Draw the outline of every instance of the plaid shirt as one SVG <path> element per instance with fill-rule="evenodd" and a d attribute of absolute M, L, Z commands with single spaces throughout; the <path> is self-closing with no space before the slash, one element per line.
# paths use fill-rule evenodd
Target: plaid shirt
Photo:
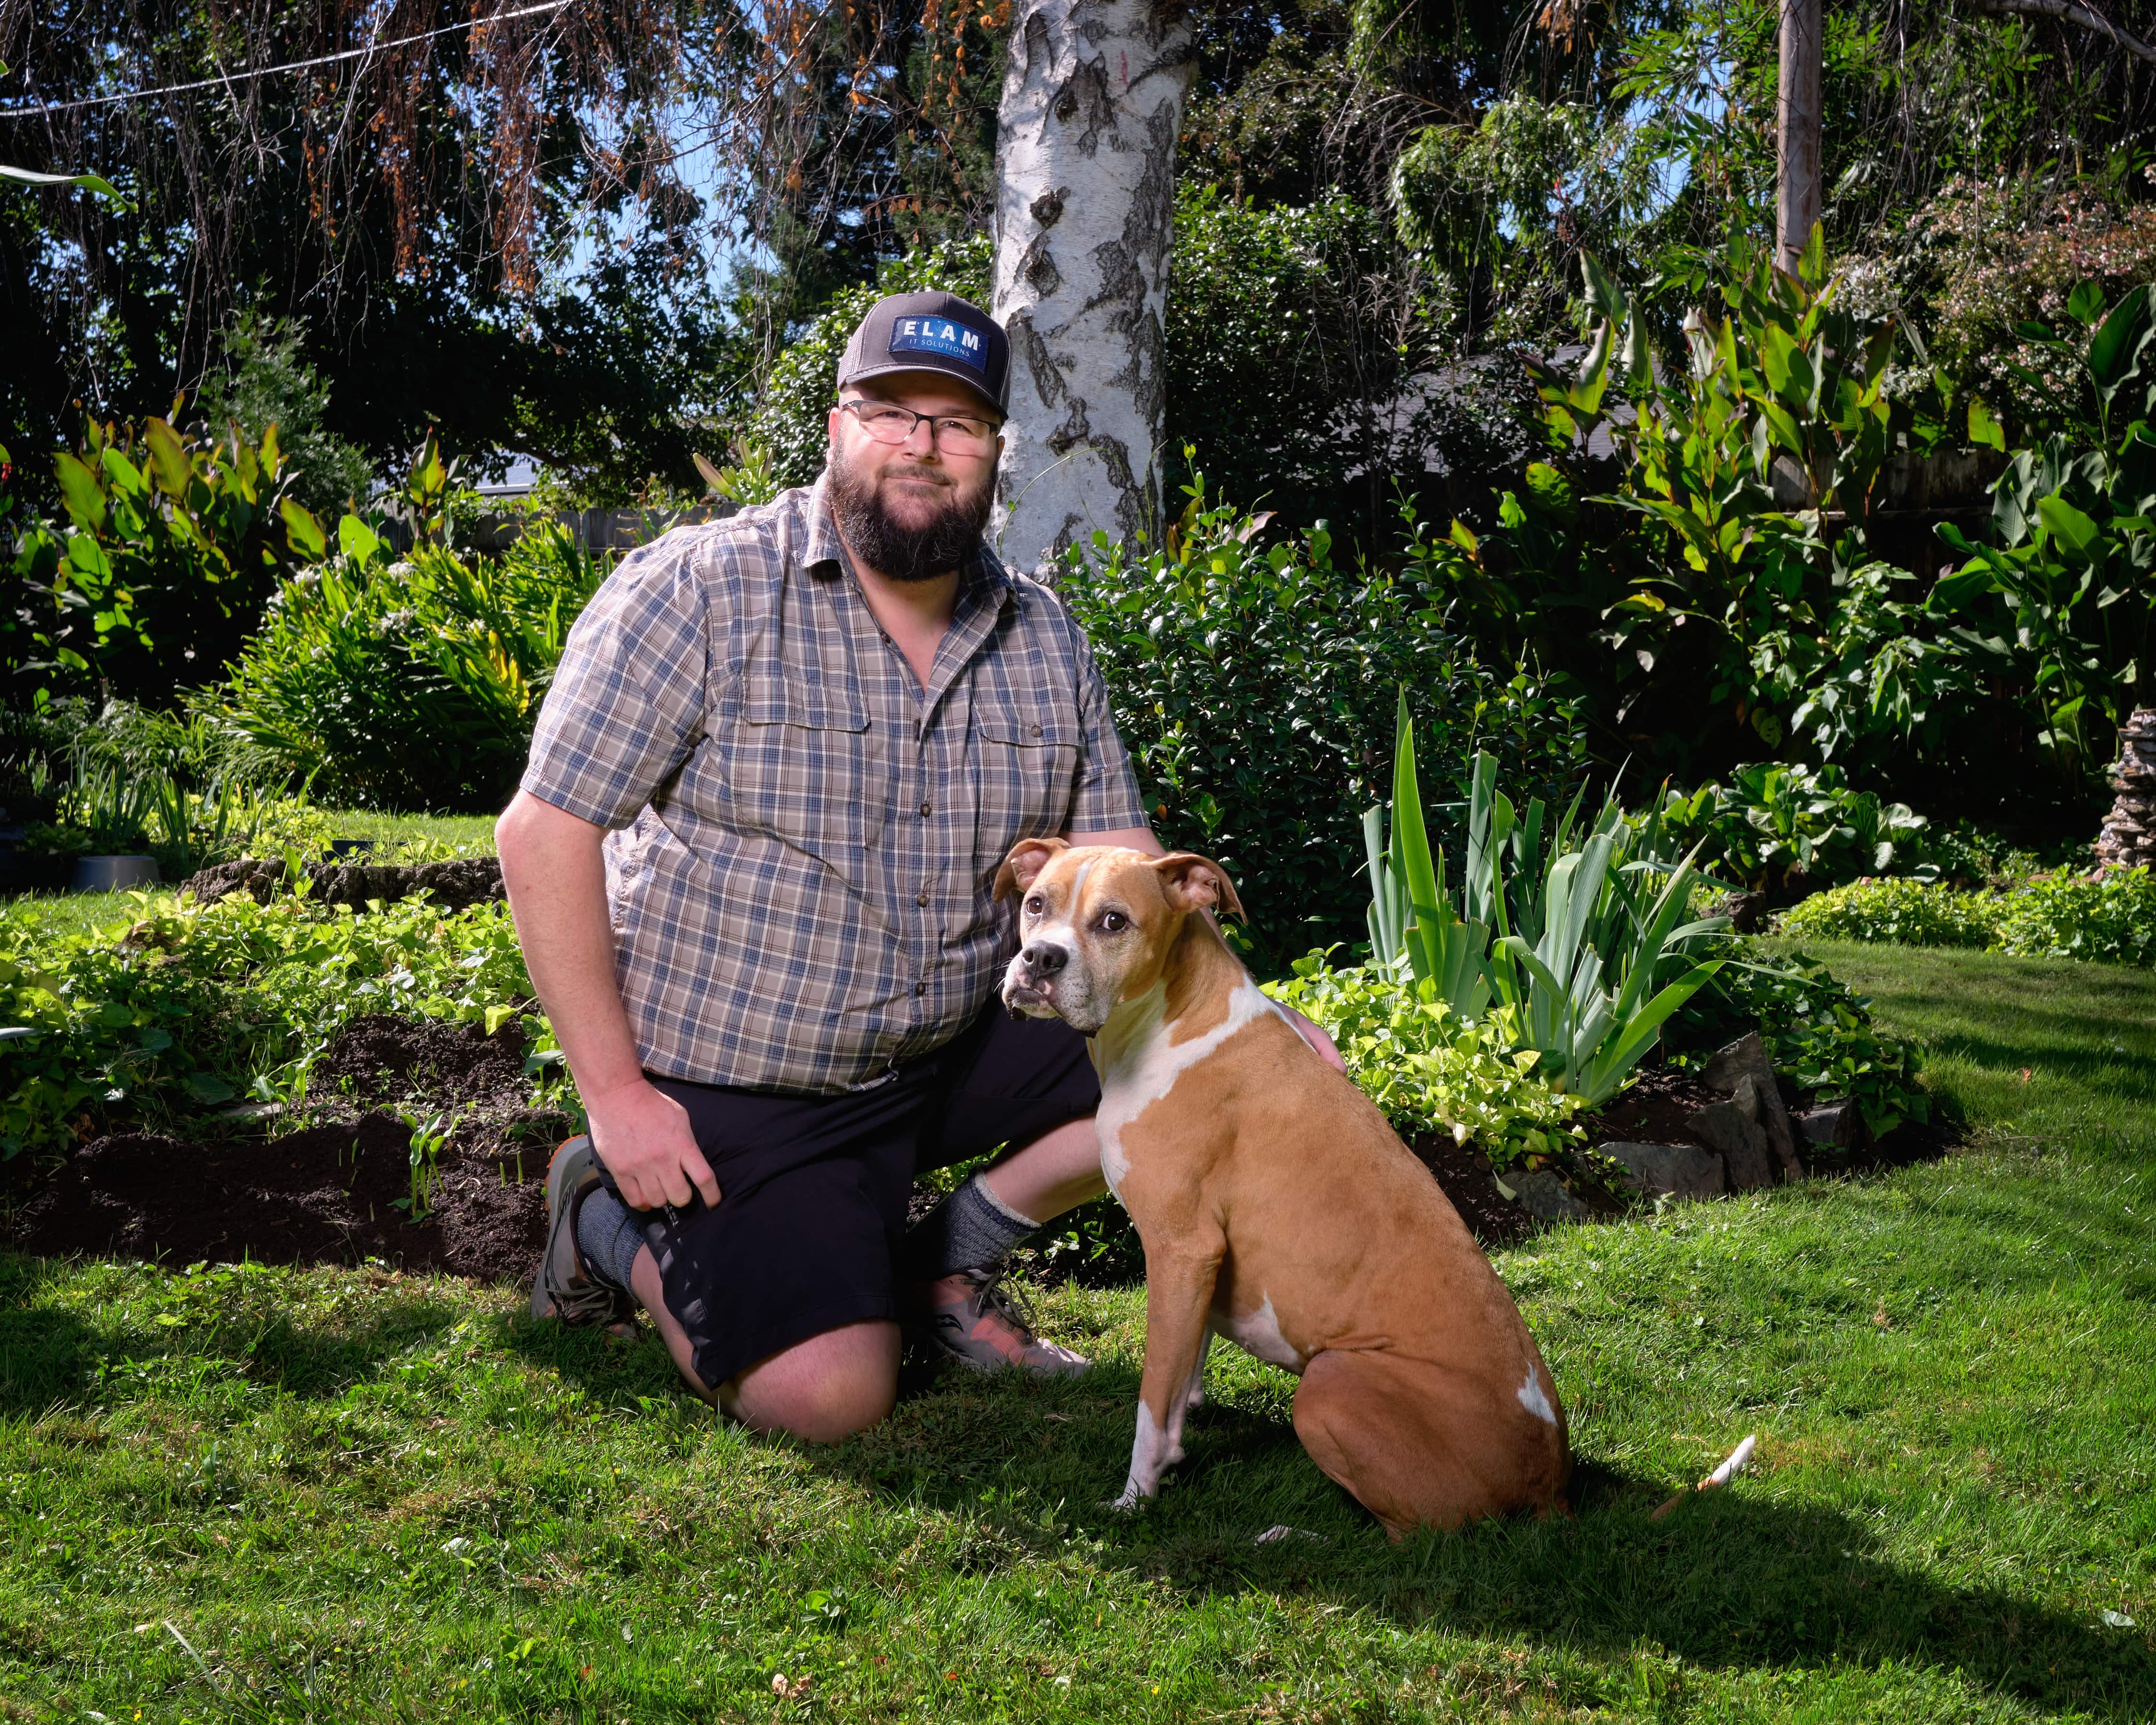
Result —
<path fill-rule="evenodd" d="M 1024 837 L 1141 827 L 1147 817 L 1086 638 L 1046 588 L 1009 572 L 986 548 L 963 576 L 954 614 L 925 690 L 862 600 L 818 483 L 714 524 L 675 530 L 623 561 L 574 625 L 538 720 L 523 789 L 610 832 L 605 849 L 619 983 L 645 1070 L 696 1081 L 818 1094 L 859 1086 L 949 1040 L 980 1011 L 1007 960 L 1014 923 L 989 901 L 994 875 L 1010 846 Z"/>

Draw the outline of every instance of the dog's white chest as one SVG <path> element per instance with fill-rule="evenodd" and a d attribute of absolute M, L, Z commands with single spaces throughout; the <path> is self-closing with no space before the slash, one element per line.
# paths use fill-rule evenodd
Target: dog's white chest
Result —
<path fill-rule="evenodd" d="M 1123 1133 L 1150 1108 L 1169 1094 L 1182 1075 L 1219 1050 L 1230 1038 L 1259 1018 L 1280 1009 L 1247 976 L 1229 994 L 1227 1013 L 1220 1023 L 1203 1034 L 1180 1042 L 1172 1042 L 1163 1017 L 1166 989 L 1161 984 L 1118 1011 L 1118 1019 L 1129 1013 L 1127 1022 L 1107 1027 L 1116 1051 L 1104 1062 L 1101 1076 L 1102 1095 L 1096 1122 L 1104 1177 L 1120 1202 L 1131 1166 Z"/>
<path fill-rule="evenodd" d="M 1260 1359 L 1300 1373 L 1306 1363 L 1301 1353 L 1286 1339 L 1281 1331 L 1269 1295 L 1255 1309 L 1240 1315 L 1214 1313 L 1214 1327 L 1248 1353 Z"/>

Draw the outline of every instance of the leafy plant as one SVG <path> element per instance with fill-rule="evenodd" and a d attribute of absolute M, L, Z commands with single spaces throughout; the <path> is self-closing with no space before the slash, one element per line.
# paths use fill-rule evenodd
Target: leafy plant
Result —
<path fill-rule="evenodd" d="M 2109 307 L 2092 282 L 2082 282 L 2066 308 L 2093 333 L 2082 350 L 2056 342 L 2062 369 L 2084 374 L 2097 410 L 2076 439 L 2058 430 L 2039 449 L 2018 449 L 1992 490 L 1992 546 L 1979 546 L 1950 521 L 1940 521 L 1938 536 L 1967 561 L 1935 583 L 1929 606 L 1991 672 L 2015 681 L 2030 704 L 2038 737 L 2067 774 L 2092 774 L 2111 750 L 2112 734 L 2133 706 L 2149 653 L 2149 621 L 2156 608 L 2149 582 L 2156 565 L 2156 368 L 2148 362 L 2156 320 L 2150 287 L 2138 287 Z M 2003 449 L 2005 434 L 1972 418 L 1969 429 Z"/>
<path fill-rule="evenodd" d="M 1461 1019 L 1480 1017 L 1494 996 L 1497 1009 L 1486 1016 L 1496 1034 L 1540 1055 L 1543 1076 L 1554 1089 L 1597 1104 L 1608 1099 L 1657 1040 L 1660 1024 L 1713 973 L 1714 963 L 1692 963 L 1686 956 L 1693 942 L 1726 926 L 1719 916 L 1683 922 L 1697 877 L 1691 859 L 1666 860 L 1661 814 L 1631 819 L 1610 798 L 1589 829 L 1576 833 L 1578 798 L 1546 838 L 1546 804 L 1534 798 L 1522 816 L 1496 787 L 1496 762 L 1479 752 L 1474 763 L 1460 906 L 1456 911 L 1445 889 L 1443 856 L 1431 852 L 1422 814 L 1404 691 L 1399 699 L 1391 843 L 1378 846 L 1379 809 L 1363 816 L 1374 896 L 1368 914 L 1376 960 L 1408 975 Z M 1682 968 L 1656 992 L 1657 977 Z"/>
<path fill-rule="evenodd" d="M 498 808 L 521 773 L 533 720 L 570 626 L 603 578 L 605 567 L 555 524 L 532 526 L 501 560 L 465 560 L 436 545 L 393 562 L 382 542 L 357 516 L 346 516 L 337 529 L 337 553 L 287 581 L 271 600 L 261 633 L 248 644 L 217 697 L 218 716 L 320 798 L 336 803 L 406 809 Z"/>
<path fill-rule="evenodd" d="M 2145 867 L 2093 877 L 2066 871 L 2035 876 L 1999 900 L 1997 947 L 2010 953 L 2148 967 L 2156 964 L 2156 882 Z"/>
<path fill-rule="evenodd" d="M 1987 947 L 1998 938 L 2003 901 L 1982 893 L 1962 891 L 1905 878 L 1863 880 L 1811 896 L 1781 916 L 1781 932 L 1801 939 L 1840 939 L 1922 947 Z"/>
<path fill-rule="evenodd" d="M 1314 952 L 1294 962 L 1291 976 L 1265 986 L 1269 993 L 1322 1025 L 1334 1039 L 1353 1079 L 1403 1132 L 1439 1131 L 1479 1145 L 1499 1168 L 1531 1154 L 1549 1154 L 1584 1138 L 1573 1120 L 1589 1099 L 1553 1089 L 1539 1069 L 1540 1057 L 1533 1050 L 1515 1050 L 1496 1026 L 1465 1024 L 1439 995 L 1435 983 L 1377 964 L 1335 970 L 1325 952 Z"/>
<path fill-rule="evenodd" d="M 1672 1039 L 1689 1050 L 1683 1058 L 1697 1060 L 1734 1035 L 1757 1028 L 1773 1069 L 1825 1098 L 1846 1098 L 1856 1102 L 1872 1135 L 1881 1137 L 1907 1122 L 1926 1122 L 1931 1118 L 1932 1099 L 1917 1080 L 1918 1060 L 1913 1045 L 1883 1031 L 1872 1022 L 1868 1001 L 1830 974 L 1824 964 L 1803 954 L 1754 956 L 1757 948 L 1735 946 L 1708 987 L 1695 995 L 1671 1026 Z"/>
<path fill-rule="evenodd" d="M 291 480 L 273 424 L 257 439 L 200 429 L 185 435 L 162 419 L 149 418 L 138 428 L 90 423 L 80 450 L 57 457 L 56 472 L 67 521 L 58 527 L 26 526 L 13 549 L 12 572 L 23 602 L 0 619 L 0 639 L 22 699 L 44 700 L 71 689 L 166 701 L 174 688 L 213 674 L 244 641 L 279 574 L 298 562 L 283 518 Z"/>
<path fill-rule="evenodd" d="M 424 1222 L 432 1211 L 439 1184 L 438 1158 L 454 1135 L 455 1122 L 447 1111 L 441 1111 L 423 1123 L 411 1114 L 399 1114 L 410 1132 L 408 1160 L 409 1173 L 407 1198 L 398 1202 L 413 1224 Z"/>
<path fill-rule="evenodd" d="M 1928 822 L 1902 803 L 1884 803 L 1875 793 L 1852 791 L 1838 768 L 1759 763 L 1737 768 L 1726 784 L 1709 784 L 1690 794 L 1668 793 L 1663 816 L 1670 829 L 1700 843 L 1707 863 L 1754 889 L 1779 890 L 1796 881 L 1840 880 L 1917 861 Z"/>
<path fill-rule="evenodd" d="M 1066 553 L 1062 595 L 1088 636 L 1162 838 L 1216 856 L 1239 885 L 1262 963 L 1277 967 L 1313 941 L 1352 941 L 1364 933 L 1367 887 L 1340 863 L 1358 849 L 1357 812 L 1387 784 L 1401 687 L 1435 758 L 1466 765 L 1479 746 L 1500 758 L 1511 783 L 1556 794 L 1570 791 L 1585 747 L 1569 702 L 1522 666 L 1507 675 L 1481 662 L 1447 625 L 1440 598 L 1411 576 L 1336 565 L 1332 536 L 1320 526 L 1268 547 L 1260 536 L 1268 523 L 1208 494 L 1200 475 L 1162 547 L 1110 544 L 1104 535 Z M 1438 836 L 1458 833 L 1458 808 L 1435 811 Z"/>
<path fill-rule="evenodd" d="M 167 895 L 136 894 L 136 920 L 55 937 L 33 916 L 0 913 L 0 1157 L 54 1147 L 126 1122 L 164 1123 L 184 1099 L 198 1103 L 245 1094 L 275 1099 L 302 1094 L 312 1062 L 344 1022 L 367 1013 L 500 1024 L 532 993 L 506 906 L 483 905 L 447 916 L 420 896 L 362 916 L 289 895 L 259 906 L 243 895 L 202 907 Z"/>

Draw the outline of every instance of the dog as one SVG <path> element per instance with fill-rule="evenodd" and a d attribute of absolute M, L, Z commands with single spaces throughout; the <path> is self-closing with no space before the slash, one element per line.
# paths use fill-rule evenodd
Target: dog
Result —
<path fill-rule="evenodd" d="M 1509 1293 L 1437 1184 L 1354 1084 L 1322 1060 L 1230 952 L 1205 911 L 1243 915 L 1235 889 L 1218 865 L 1192 852 L 1167 856 L 1045 839 L 1021 841 L 1006 855 L 993 886 L 997 901 L 1019 894 L 1021 949 L 1006 969 L 1000 997 L 1014 1015 L 1059 1016 L 1086 1035 L 1103 1091 L 1096 1120 L 1104 1177 L 1138 1228 L 1147 1268 L 1147 1341 L 1132 1461 L 1117 1508 L 1134 1509 L 1156 1494 L 1163 1471 L 1182 1459 L 1184 1416 L 1202 1399 L 1204 1356 L 1214 1334 L 1298 1375 L 1293 1425 L 1311 1458 L 1375 1516 L 1392 1537 L 1524 1509 L 1563 1512 L 1571 1463 L 1566 1420 L 1552 1378 Z"/>

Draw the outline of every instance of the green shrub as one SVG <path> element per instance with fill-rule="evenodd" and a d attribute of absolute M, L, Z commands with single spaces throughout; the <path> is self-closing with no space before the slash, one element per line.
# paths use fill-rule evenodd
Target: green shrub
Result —
<path fill-rule="evenodd" d="M 1783 914 L 1782 932 L 1803 938 L 1892 942 L 1906 945 L 1987 947 L 2017 956 L 2051 957 L 2147 967 L 2156 964 L 2156 885 L 2144 868 L 2125 872 L 2089 876 L 2065 870 L 2030 875 L 2001 893 L 1962 892 L 1903 880 L 1869 880 L 1814 896 Z"/>
<path fill-rule="evenodd" d="M 163 1124 L 182 1105 L 210 1106 L 241 1096 L 290 1101 L 304 1097 L 311 1061 L 346 1022 L 365 1013 L 480 1021 L 493 1030 L 531 994 L 506 906 L 485 904 L 449 916 L 418 897 L 362 916 L 286 896 L 259 906 L 242 895 L 199 908 L 172 896 L 137 894 L 138 921 L 59 937 L 19 910 L 0 918 L 0 1157 L 47 1147 L 132 1123 Z"/>
<path fill-rule="evenodd" d="M 1379 966 L 1333 970 L 1322 952 L 1295 961 L 1292 976 L 1266 986 L 1271 995 L 1322 1025 L 1337 1045 L 1353 1077 L 1400 1130 L 1448 1132 L 1460 1143 L 1473 1140 L 1500 1168 L 1530 1154 L 1549 1154 L 1584 1138 L 1573 1120 L 1585 1105 L 1578 1097 L 1557 1094 L 1537 1070 L 1540 1058 L 1533 1050 L 1508 1052 L 1507 1040 L 1487 1028 L 1462 1024 L 1439 997 L 1435 983 L 1400 977 Z"/>
<path fill-rule="evenodd" d="M 1960 891 L 1906 878 L 1866 880 L 1811 896 L 1781 916 L 1781 931 L 1799 938 L 1887 942 L 1915 947 L 1986 947 L 1998 938 L 2002 901 L 1982 893 Z"/>
<path fill-rule="evenodd" d="M 213 436 L 205 427 L 185 434 L 153 418 L 139 428 L 90 423 L 80 451 L 59 456 L 56 472 L 67 520 L 57 527 L 24 523 L 7 572 L 11 590 L 0 610 L 0 663 L 11 675 L 13 696 L 25 706 L 71 691 L 166 701 L 175 690 L 213 677 L 246 639 L 280 572 L 299 563 L 282 511 L 295 477 L 280 449 L 274 424 L 256 439 Z"/>
<path fill-rule="evenodd" d="M 247 647 L 218 696 L 219 716 L 325 802 L 363 807 L 479 811 L 500 808 L 521 777 L 536 713 L 570 628 L 605 572 L 558 526 L 534 527 L 499 561 L 466 561 L 436 546 L 420 548 L 408 560 L 389 562 L 384 546 L 353 516 L 340 527 L 340 554 L 288 580 L 272 600 L 261 632 Z"/>
<path fill-rule="evenodd" d="M 1753 950 L 1739 942 L 1712 979 L 1675 1018 L 1670 1040 L 1689 1051 L 1675 1059 L 1694 1062 L 1730 1040 L 1757 1028 L 1774 1070 L 1822 1096 L 1854 1100 L 1874 1136 L 1882 1136 L 1907 1122 L 1927 1122 L 1931 1117 L 1931 1098 L 1917 1081 L 1918 1062 L 1913 1045 L 1876 1027 L 1867 1000 L 1830 974 L 1824 964 L 1800 953 L 1784 957 L 1747 956 Z"/>
<path fill-rule="evenodd" d="M 1503 675 L 1481 663 L 1448 628 L 1437 597 L 1411 578 L 1334 566 L 1331 536 L 1320 527 L 1265 550 L 1256 544 L 1262 521 L 1205 495 L 1201 477 L 1164 549 L 1111 545 L 1103 534 L 1066 553 L 1063 597 L 1089 636 L 1161 839 L 1213 855 L 1229 872 L 1250 912 L 1249 936 L 1266 968 L 1312 947 L 1362 939 L 1369 887 L 1355 863 L 1363 849 L 1357 812 L 1388 794 L 1399 691 L 1404 685 L 1434 791 L 1462 798 L 1477 748 L 1491 752 L 1505 781 L 1523 796 L 1568 797 L 1583 764 L 1584 742 L 1569 704 L 1523 670 Z M 1435 843 L 1458 845 L 1461 807 L 1435 808 Z"/>
<path fill-rule="evenodd" d="M 1726 784 L 1708 784 L 1687 797 L 1672 793 L 1667 799 L 1664 819 L 1690 843 L 1699 842 L 1704 862 L 1732 880 L 1766 891 L 1796 880 L 1835 883 L 1917 861 L 1928 823 L 1902 803 L 1885 803 L 1873 793 L 1855 791 L 1835 766 L 1768 763 L 1737 767 Z"/>
<path fill-rule="evenodd" d="M 1997 947 L 2006 952 L 2026 956 L 2064 957 L 2147 967 L 2156 963 L 2156 882 L 2145 867 L 2092 878 L 2065 871 L 2032 877 L 2020 887 L 1998 899 Z"/>

